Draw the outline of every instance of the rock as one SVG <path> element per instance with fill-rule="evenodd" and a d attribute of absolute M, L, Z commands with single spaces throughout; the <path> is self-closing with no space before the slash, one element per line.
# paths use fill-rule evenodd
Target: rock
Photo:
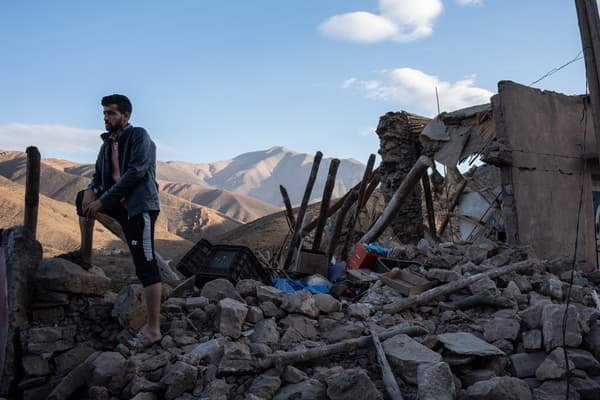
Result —
<path fill-rule="evenodd" d="M 248 308 L 245 304 L 230 298 L 225 298 L 220 300 L 218 306 L 218 327 L 221 334 L 235 338 L 239 338 L 241 334 L 241 330 L 247 314 Z"/>
<path fill-rule="evenodd" d="M 224 375 L 236 373 L 251 372 L 255 369 L 255 363 L 249 348 L 246 344 L 239 342 L 226 342 L 224 346 L 224 354 L 220 361 L 218 369 L 218 373 Z"/>
<path fill-rule="evenodd" d="M 134 376 L 134 377 L 126 389 L 129 393 L 130 396 L 134 396 L 142 392 L 160 392 L 164 389 L 164 385 L 159 383 L 150 381 L 144 377 Z"/>
<path fill-rule="evenodd" d="M 262 320 L 257 323 L 255 327 L 254 331 L 250 337 L 250 340 L 255 343 L 261 343 L 273 345 L 279 343 L 280 337 L 277 326 L 277 324 L 274 319 L 270 319 Z"/>
<path fill-rule="evenodd" d="M 590 353 L 582 349 L 567 349 L 568 357 L 570 361 L 572 361 L 577 369 L 583 370 L 591 376 L 600 376 L 600 362 Z"/>
<path fill-rule="evenodd" d="M 110 290 L 111 280 L 104 274 L 103 270 L 97 267 L 93 267 L 86 271 L 78 265 L 66 260 L 58 258 L 48 258 L 41 261 L 34 275 L 34 281 L 37 286 L 48 290 L 78 294 L 96 295 L 100 296 Z"/>
<path fill-rule="evenodd" d="M 226 339 L 213 339 L 206 342 L 199 344 L 183 356 L 182 355 L 182 360 L 187 363 L 194 366 L 198 366 L 202 360 L 206 359 L 213 364 L 218 364 L 223 354 L 223 347 Z"/>
<path fill-rule="evenodd" d="M 143 286 L 140 284 L 132 284 L 121 289 L 114 304 L 111 315 L 117 318 L 121 326 L 126 329 L 131 333 L 136 332 L 145 324 L 146 312 L 146 307 L 145 298 L 143 295 Z"/>
<path fill-rule="evenodd" d="M 227 400 L 231 398 L 230 395 L 233 385 L 228 384 L 225 380 L 221 379 L 217 379 L 210 382 L 206 387 L 202 393 L 201 399 L 220 400 Z"/>
<path fill-rule="evenodd" d="M 367 304 L 358 303 L 360 304 L 351 304 L 348 309 L 348 313 L 350 318 L 355 318 L 361 320 L 366 320 L 370 317 L 371 310 L 370 306 Z"/>
<path fill-rule="evenodd" d="M 264 319 L 263 311 L 258 307 L 256 306 L 251 306 L 248 308 L 248 312 L 246 316 L 246 320 L 247 322 L 256 324 L 258 322 Z"/>
<path fill-rule="evenodd" d="M 302 315 L 294 314 L 290 314 L 281 320 L 281 325 L 285 328 L 294 328 L 303 338 L 310 339 L 315 339 L 319 336 L 318 332 L 315 327 L 317 324 L 315 320 L 306 317 Z"/>
<path fill-rule="evenodd" d="M 598 359 L 600 359 L 600 322 L 596 321 L 593 325 L 592 323 L 589 332 L 585 335 L 584 346 Z"/>
<path fill-rule="evenodd" d="M 550 304 L 550 301 L 546 301 L 537 303 L 518 313 L 520 318 L 527 328 L 532 329 L 538 329 L 542 327 L 542 315 L 543 309 L 546 304 Z"/>
<path fill-rule="evenodd" d="M 258 287 L 263 285 L 263 283 L 255 280 L 249 279 L 242 279 L 236 284 L 235 289 L 242 297 L 256 296 L 256 291 Z"/>
<path fill-rule="evenodd" d="M 566 385 L 566 381 L 556 381 L 552 380 L 545 382 L 540 386 L 532 391 L 534 400 L 565 400 L 567 395 Z M 568 400 L 580 400 L 581 398 L 576 389 L 574 385 L 570 385 L 568 396 Z"/>
<path fill-rule="evenodd" d="M 488 343 L 469 333 L 463 332 L 457 332 L 455 333 L 449 333 L 438 335 L 438 339 L 442 342 L 447 349 L 457 354 L 471 356 L 477 356 L 484 357 L 489 356 L 504 355 L 504 352 L 496 347 Z"/>
<path fill-rule="evenodd" d="M 208 305 L 209 304 L 209 300 L 205 297 L 199 296 L 195 297 L 190 297 L 185 299 L 185 307 L 190 313 L 197 309 L 202 309 Z"/>
<path fill-rule="evenodd" d="M 394 367 L 396 372 L 404 377 L 409 383 L 417 384 L 417 368 L 419 364 L 425 363 L 440 362 L 442 358 L 439 354 L 422 345 L 407 335 L 401 334 L 386 340 L 382 343 L 384 351 L 390 364 Z"/>
<path fill-rule="evenodd" d="M 558 276 L 565 272 L 570 271 L 572 266 L 572 261 L 571 257 L 566 256 L 564 257 L 557 258 L 550 260 L 544 262 L 544 266 L 548 272 L 554 275 Z"/>
<path fill-rule="evenodd" d="M 166 367 L 164 374 L 160 381 L 161 383 L 166 385 L 167 389 L 165 393 L 165 400 L 174 400 L 185 392 L 190 391 L 195 387 L 198 375 L 198 369 L 184 362 L 179 361 Z"/>
<path fill-rule="evenodd" d="M 147 372 L 151 371 L 155 371 L 165 366 L 170 362 L 171 356 L 168 352 L 163 351 L 148 358 L 143 359 L 139 367 L 140 371 Z"/>
<path fill-rule="evenodd" d="M 319 311 L 325 314 L 329 314 L 341 311 L 341 303 L 332 296 L 328 294 L 323 293 L 319 293 L 312 296 L 316 304 Z"/>
<path fill-rule="evenodd" d="M 554 304 L 545 304 L 542 312 L 544 344 L 546 351 L 549 352 L 555 348 L 563 345 L 562 325 L 563 317 L 566 305 Z M 576 306 L 569 306 L 567 317 L 565 340 L 566 347 L 578 347 L 582 341 L 582 337 Z"/>
<path fill-rule="evenodd" d="M 474 244 L 467 247 L 466 255 L 472 263 L 479 264 L 489 257 L 487 256 L 493 248 L 493 244 L 485 243 L 480 244 Z"/>
<path fill-rule="evenodd" d="M 548 288 L 548 295 L 557 300 L 561 301 L 563 300 L 563 296 L 562 287 L 563 283 L 557 278 L 556 277 L 552 277 L 547 280 Z"/>
<path fill-rule="evenodd" d="M 249 393 L 255 396 L 260 399 L 271 399 L 279 389 L 281 386 L 281 379 L 277 376 L 271 376 L 267 374 L 262 374 L 257 377 L 253 380 L 249 390 Z"/>
<path fill-rule="evenodd" d="M 526 351 L 537 351 L 541 350 L 543 342 L 542 334 L 541 330 L 536 329 L 529 331 L 523 333 L 523 345 Z"/>
<path fill-rule="evenodd" d="M 509 356 L 515 376 L 519 378 L 531 377 L 535 376 L 536 372 L 538 368 L 546 358 L 547 354 L 543 352 L 537 352 L 535 353 L 520 353 L 514 354 Z"/>
<path fill-rule="evenodd" d="M 336 324 L 333 329 L 327 330 L 321 333 L 322 338 L 329 343 L 336 343 L 345 340 L 362 336 L 365 327 L 361 324 L 355 323 L 348 323 L 346 324 Z"/>
<path fill-rule="evenodd" d="M 382 397 L 365 371 L 359 368 L 354 369 L 350 369 L 334 375 L 327 379 L 327 394 L 329 399 L 334 400 L 343 400 L 347 399 L 360 400 L 372 400 Z"/>
<path fill-rule="evenodd" d="M 541 364 L 536 371 L 536 378 L 541 381 L 566 378 L 567 373 L 563 348 L 556 348 Z M 569 358 L 568 364 L 571 371 L 574 367 L 574 364 Z"/>
<path fill-rule="evenodd" d="M 436 268 L 432 268 L 426 271 L 425 278 L 432 280 L 436 280 L 445 283 L 451 282 L 457 280 L 461 278 L 460 274 L 452 270 Z"/>
<path fill-rule="evenodd" d="M 238 292 L 235 289 L 232 283 L 226 279 L 219 278 L 209 281 L 205 283 L 201 291 L 201 296 L 206 298 L 211 301 L 216 302 L 227 298 L 235 300 L 241 303 L 245 303 L 245 302 Z"/>
<path fill-rule="evenodd" d="M 124 357 L 119 352 L 103 352 L 92 363 L 92 372 L 88 382 L 87 381 L 88 386 L 106 386 L 113 376 L 115 376 L 120 372 L 126 361 Z"/>
<path fill-rule="evenodd" d="M 94 351 L 94 349 L 86 343 L 83 343 L 61 354 L 54 358 L 55 367 L 56 371 L 59 375 L 63 375 L 71 370 L 76 366 L 84 362 Z"/>
<path fill-rule="evenodd" d="M 104 387 L 98 386 L 93 386 L 88 389 L 88 397 L 86 397 L 90 400 L 109 400 L 110 396 L 108 389 Z"/>
<path fill-rule="evenodd" d="M 284 386 L 279 390 L 273 398 L 273 400 L 307 400 L 322 399 L 326 398 L 326 387 L 322 383 L 315 379 L 310 379 L 299 383 Z"/>
<path fill-rule="evenodd" d="M 571 379 L 571 383 L 575 388 L 583 400 L 596 400 L 600 398 L 600 383 L 588 377 L 585 378 L 573 377 Z"/>
<path fill-rule="evenodd" d="M 471 386 L 467 390 L 467 395 L 470 400 L 531 400 L 532 398 L 531 392 L 527 384 L 523 381 L 517 378 L 507 377 L 497 377 L 489 380 L 478 382 Z"/>
<path fill-rule="evenodd" d="M 494 296 L 498 294 L 498 290 L 496 285 L 494 281 L 488 277 L 486 277 L 475 282 L 470 285 L 469 284 L 469 288 L 473 294 L 486 294 Z"/>
<path fill-rule="evenodd" d="M 260 304 L 259 307 L 263 313 L 266 318 L 269 318 L 274 317 L 278 319 L 283 317 L 287 314 L 272 302 L 271 301 L 267 301 Z"/>
<path fill-rule="evenodd" d="M 268 302 L 268 301 L 272 302 L 276 305 L 281 305 L 287 296 L 287 293 L 280 290 L 274 287 L 270 286 L 263 286 L 265 285 L 256 287 L 256 295 L 259 302 Z"/>
<path fill-rule="evenodd" d="M 497 317 L 487 322 L 484 326 L 484 336 L 485 340 L 489 342 L 493 342 L 500 339 L 505 339 L 514 340 L 518 337 L 520 329 L 520 324 L 517 320 L 513 319 L 505 318 L 501 318 Z"/>
<path fill-rule="evenodd" d="M 141 392 L 130 399 L 132 400 L 157 400 L 159 399 L 157 395 L 155 393 L 149 392 Z"/>
<path fill-rule="evenodd" d="M 285 369 L 282 375 L 282 379 L 287 383 L 295 384 L 308 379 L 307 374 L 301 370 L 295 367 L 288 365 Z"/>
<path fill-rule="evenodd" d="M 509 282 L 503 292 L 504 296 L 517 300 L 522 294 L 520 289 L 518 285 L 513 281 L 509 281 Z"/>
<path fill-rule="evenodd" d="M 311 294 L 311 293 L 305 290 L 301 290 L 296 292 L 289 294 L 282 304 L 281 308 L 289 313 L 300 313 L 312 318 L 316 318 L 319 314 L 319 310 L 316 305 L 316 303 Z"/>
<path fill-rule="evenodd" d="M 51 372 L 49 364 L 47 359 L 42 357 L 38 355 L 26 355 L 21 358 L 21 364 L 24 370 L 27 375 L 36 376 L 40 376 L 49 375 Z"/>
<path fill-rule="evenodd" d="M 514 351 L 514 347 L 511 341 L 504 339 L 499 339 L 495 341 L 492 344 L 501 350 L 506 354 L 508 355 L 513 353 Z"/>
<path fill-rule="evenodd" d="M 421 400 L 454 400 L 456 397 L 456 387 L 455 387 L 453 375 L 448 364 L 444 362 L 436 362 L 432 363 L 425 363 L 418 366 L 417 374 L 418 378 L 418 398 Z"/>

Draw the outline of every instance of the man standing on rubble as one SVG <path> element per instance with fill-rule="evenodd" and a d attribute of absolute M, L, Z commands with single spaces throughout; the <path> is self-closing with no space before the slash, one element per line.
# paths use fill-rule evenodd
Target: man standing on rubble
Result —
<path fill-rule="evenodd" d="M 86 189 L 79 192 L 76 200 L 77 212 L 79 216 L 81 235 L 81 246 L 79 250 L 58 256 L 74 262 L 86 269 L 92 268 L 91 261 L 94 221 L 98 212 L 105 213 L 118 221 L 123 229 L 136 269 L 136 274 L 143 286 L 147 305 L 147 321 L 130 343 L 133 347 L 146 347 L 159 341 L 161 337 L 159 321 L 161 294 L 161 280 L 154 249 L 154 227 L 160 210 L 158 188 L 156 181 L 156 147 L 144 128 L 132 126 L 129 121 L 132 111 L 132 104 L 125 95 L 114 94 L 102 98 L 103 113 L 106 132 L 101 135 L 103 142 L 99 151 L 92 180 Z"/>

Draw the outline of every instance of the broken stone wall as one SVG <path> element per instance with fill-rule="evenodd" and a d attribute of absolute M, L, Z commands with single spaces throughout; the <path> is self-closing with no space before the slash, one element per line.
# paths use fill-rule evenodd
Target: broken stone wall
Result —
<path fill-rule="evenodd" d="M 404 112 L 390 112 L 381 117 L 376 131 L 380 141 L 380 148 L 379 153 L 382 159 L 379 171 L 382 191 L 387 204 L 421 154 L 421 147 L 418 137 L 428 119 Z M 407 198 L 404 204 L 391 224 L 393 231 L 400 241 L 404 243 L 416 243 L 424 236 L 423 217 L 421 202 L 421 185 L 416 185 L 415 189 Z"/>
<path fill-rule="evenodd" d="M 504 215 L 509 242 L 518 242 L 530 244 L 541 258 L 551 258 L 573 253 L 574 247 L 582 167 L 581 154 L 584 129 L 587 125 L 586 152 L 596 152 L 591 111 L 588 106 L 587 123 L 583 120 L 584 110 L 583 97 L 538 90 L 507 81 L 498 83 L 499 93 L 493 99 L 494 115 L 498 140 L 508 142 L 510 158 L 502 168 Z M 578 258 L 596 264 L 596 249 L 590 168 L 584 179 L 584 194 L 582 208 L 582 217 L 579 233 Z"/>

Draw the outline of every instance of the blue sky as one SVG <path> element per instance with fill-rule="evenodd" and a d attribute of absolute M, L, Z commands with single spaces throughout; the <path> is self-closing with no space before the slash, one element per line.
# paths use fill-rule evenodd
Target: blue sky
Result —
<path fill-rule="evenodd" d="M 280 146 L 309 154 L 321 150 L 326 157 L 354 158 L 365 163 L 370 153 L 377 153 L 378 140 L 374 130 L 381 114 L 403 110 L 429 116 L 435 115 L 435 85 L 439 89 L 442 112 L 487 101 L 501 79 L 527 84 L 575 57 L 581 49 L 574 0 L 259 0 L 201 1 L 197 0 L 151 1 L 6 1 L 0 7 L 0 149 L 24 150 L 27 145 L 37 145 L 44 156 L 92 163 L 100 143 L 97 135 L 103 127 L 99 98 L 110 93 L 126 93 L 135 105 L 131 123 L 146 127 L 158 145 L 160 160 L 179 160 L 200 163 L 232 158 L 238 154 Z M 568 94 L 585 93 L 585 65 L 581 59 L 534 86 Z"/>

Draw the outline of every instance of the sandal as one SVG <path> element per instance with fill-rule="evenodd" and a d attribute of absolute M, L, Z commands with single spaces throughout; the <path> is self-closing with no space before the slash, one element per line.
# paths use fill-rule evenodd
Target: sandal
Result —
<path fill-rule="evenodd" d="M 82 259 L 81 254 L 79 250 L 75 250 L 70 252 L 61 254 L 55 257 L 67 260 L 76 264 L 82 267 L 84 270 L 88 270 L 92 268 L 92 264 L 88 262 L 86 262 Z"/>
<path fill-rule="evenodd" d="M 162 337 L 156 341 L 152 341 L 141 332 L 137 332 L 139 333 L 132 339 L 128 341 L 129 346 L 133 348 L 134 349 L 145 349 L 161 342 L 162 338 Z"/>

